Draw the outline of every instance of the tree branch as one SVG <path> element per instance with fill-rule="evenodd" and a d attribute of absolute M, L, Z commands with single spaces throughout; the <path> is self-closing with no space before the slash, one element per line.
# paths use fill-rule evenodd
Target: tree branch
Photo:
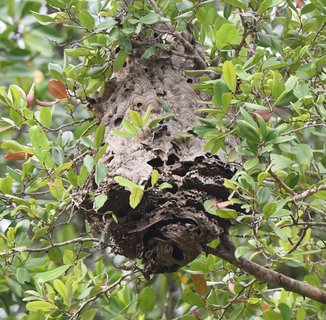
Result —
<path fill-rule="evenodd" d="M 280 187 L 287 191 L 287 192 L 293 196 L 295 196 L 295 192 L 282 181 L 271 169 L 268 171 L 269 173 L 277 183 Z"/>
<path fill-rule="evenodd" d="M 208 254 L 209 253 L 221 258 L 226 261 L 246 272 L 252 275 L 257 279 L 263 282 L 265 282 L 271 285 L 279 286 L 285 289 L 285 290 L 294 292 L 311 299 L 326 304 L 326 292 L 319 289 L 305 282 L 296 280 L 286 276 L 278 272 L 271 270 L 256 263 L 252 262 L 240 257 L 238 260 L 235 257 L 235 247 L 227 235 L 221 237 L 221 243 L 218 247 L 214 249 L 207 246 L 204 247 L 204 251 Z"/>
<path fill-rule="evenodd" d="M 79 308 L 74 314 L 69 317 L 69 320 L 72 320 L 76 318 L 79 319 L 79 317 L 81 313 L 88 304 L 98 299 L 101 295 L 105 294 L 116 287 L 117 286 L 126 278 L 134 273 L 135 272 L 130 272 L 122 276 L 115 282 L 109 286 L 104 286 L 104 288 L 95 295 L 83 302 Z"/>
<path fill-rule="evenodd" d="M 298 194 L 292 197 L 293 198 L 288 201 L 293 202 L 300 200 L 304 200 L 303 199 L 322 190 L 326 190 L 326 185 L 324 184 L 317 187 L 314 187 L 301 193 L 302 194 Z"/>
<path fill-rule="evenodd" d="M 64 242 L 56 243 L 51 244 L 46 247 L 40 248 L 34 248 L 18 247 L 12 248 L 12 249 L 5 252 L 5 254 L 9 254 L 17 252 L 17 253 L 28 252 L 30 253 L 35 252 L 45 252 L 52 248 L 57 247 L 68 245 L 74 243 L 80 243 L 89 241 L 96 242 L 100 242 L 100 240 L 96 238 L 83 238 L 79 237 L 81 238 L 77 238 L 69 240 Z"/>

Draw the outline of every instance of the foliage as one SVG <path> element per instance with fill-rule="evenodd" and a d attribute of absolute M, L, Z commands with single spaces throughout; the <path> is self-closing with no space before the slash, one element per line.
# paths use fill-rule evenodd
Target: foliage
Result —
<path fill-rule="evenodd" d="M 20 313 L 24 319 L 92 319 L 97 318 L 124 319 L 161 319 L 174 309 L 174 316 L 185 320 L 226 318 L 231 319 L 322 319 L 325 308 L 319 303 L 278 288 L 270 288 L 213 255 L 200 256 L 185 268 L 172 275 L 158 275 L 145 282 L 141 275 L 123 271 L 115 267 L 123 261 L 104 252 L 104 243 L 91 235 L 89 225 L 78 214 L 75 199 L 82 196 L 90 175 L 94 173 L 96 185 L 101 186 L 107 174 L 105 166 L 100 160 L 106 149 L 104 126 L 99 124 L 89 108 L 89 103 L 103 96 L 106 82 L 121 69 L 132 48 L 132 38 L 144 30 L 148 33 L 155 32 L 155 23 L 169 21 L 180 33 L 192 22 L 197 40 L 203 44 L 211 64 L 206 70 L 188 70 L 189 75 L 198 75 L 200 81 L 193 86 L 212 97 L 201 112 L 200 125 L 192 130 L 206 141 L 205 150 L 213 154 L 222 150 L 238 170 L 233 178 L 224 182 L 232 192 L 230 201 L 241 205 L 246 213 L 237 213 L 216 203 L 204 203 L 207 212 L 239 222 L 229 231 L 237 243 L 236 256 L 260 262 L 320 288 L 325 280 L 325 212 L 326 198 L 325 175 L 326 160 L 325 87 L 325 1 L 315 0 L 308 3 L 276 0 L 255 1 L 235 0 L 216 1 L 163 0 L 157 2 L 162 16 L 152 7 L 153 1 L 101 1 L 93 2 L 69 0 L 7 1 L 0 3 L 1 25 L 0 47 L 3 53 L 0 60 L 2 84 L 0 88 L 1 116 L 0 122 L 1 148 L 7 160 L 0 182 L 0 306 L 10 319 L 16 319 Z M 125 120 L 125 132 L 115 132 L 135 139 L 147 124 L 148 116 L 129 112 L 131 122 Z M 145 60 L 166 47 L 156 42 L 144 54 Z M 105 194 L 92 194 L 95 210 L 105 203 Z M 231 139 L 237 141 L 236 147 L 228 154 L 226 146 Z M 152 173 L 152 187 L 157 183 L 157 172 Z M 131 204 L 136 206 L 140 201 L 137 193 Z M 130 186 L 142 192 L 143 186 Z M 147 126 L 152 130 L 156 123 Z"/>

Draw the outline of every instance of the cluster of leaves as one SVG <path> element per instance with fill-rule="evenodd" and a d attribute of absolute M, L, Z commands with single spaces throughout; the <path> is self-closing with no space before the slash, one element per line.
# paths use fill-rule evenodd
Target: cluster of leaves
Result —
<path fill-rule="evenodd" d="M 103 96 L 106 81 L 121 68 L 132 49 L 131 38 L 143 32 L 154 32 L 153 25 L 158 22 L 168 22 L 178 31 L 184 31 L 189 23 L 193 24 L 196 37 L 205 47 L 212 66 L 206 69 L 188 72 L 201 78 L 194 87 L 212 96 L 211 105 L 200 111 L 208 114 L 193 131 L 207 141 L 205 150 L 213 154 L 224 150 L 234 166 L 243 163 L 233 178 L 225 183 L 233 192 L 231 201 L 241 205 L 249 214 L 239 214 L 214 201 L 204 203 L 208 213 L 239 221 L 230 234 L 238 239 L 236 255 L 260 261 L 319 287 L 325 277 L 324 270 L 325 233 L 318 228 L 325 220 L 325 135 L 325 3 L 321 0 L 314 0 L 306 5 L 301 1 L 297 8 L 291 1 L 269 0 L 262 1 L 226 0 L 220 5 L 214 1 L 164 0 L 157 3 L 162 16 L 152 6 L 153 1 L 135 0 L 127 7 L 125 1 L 112 1 L 42 0 L 36 1 L 5 1 L 0 5 L 1 15 L 12 17 L 3 19 L 0 44 L 5 53 L 0 62 L 2 77 L 17 84 L 0 88 L 1 113 L 0 132 L 8 164 L 0 183 L 0 267 L 0 307 L 12 318 L 23 312 L 25 319 L 93 319 L 96 314 L 114 319 L 178 317 L 186 320 L 226 318 L 284 319 L 322 316 L 323 307 L 318 303 L 278 289 L 270 289 L 213 256 L 201 256 L 177 274 L 156 276 L 145 287 L 137 275 L 122 272 L 115 268 L 111 258 L 101 254 L 99 240 L 91 237 L 89 224 L 80 221 L 76 213 L 76 198 L 85 196 L 83 188 L 93 176 L 99 190 L 107 175 L 106 166 L 99 161 L 107 148 L 104 139 L 106 129 L 88 114 L 87 101 Z M 124 130 L 115 133 L 135 139 L 145 130 L 154 128 L 161 118 L 148 124 L 148 115 L 130 111 L 130 121 L 124 120 Z M 145 189 L 121 177 L 116 177 L 117 182 L 131 191 L 130 203 L 136 207 Z M 144 53 L 145 60 L 166 47 L 154 42 Z M 88 195 L 94 198 L 94 209 L 99 210 L 107 200 L 106 194 Z M 71 46 L 64 51 L 62 59 L 53 49 L 68 39 Z M 152 188 L 159 180 L 157 171 L 152 173 Z M 227 143 L 233 140 L 237 142 L 233 150 L 228 152 Z M 52 82 L 41 81 L 48 69 Z M 92 303 L 98 303 L 100 308 L 91 307 Z M 162 182 L 160 188 L 170 187 Z"/>

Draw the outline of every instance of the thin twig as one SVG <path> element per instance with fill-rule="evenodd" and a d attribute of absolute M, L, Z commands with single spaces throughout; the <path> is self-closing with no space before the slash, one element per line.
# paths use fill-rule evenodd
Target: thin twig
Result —
<path fill-rule="evenodd" d="M 269 173 L 277 183 L 280 187 L 287 191 L 287 192 L 293 196 L 295 196 L 295 192 L 282 181 L 271 169 L 268 171 Z"/>
<path fill-rule="evenodd" d="M 78 320 L 79 316 L 85 307 L 90 303 L 98 299 L 101 295 L 105 294 L 120 284 L 124 279 L 133 274 L 133 272 L 130 272 L 124 275 L 119 279 L 115 282 L 109 286 L 106 286 L 100 291 L 95 295 L 83 302 L 83 303 L 79 308 L 69 319 L 70 320 L 77 318 Z"/>
<path fill-rule="evenodd" d="M 298 225 L 302 225 L 310 227 L 315 227 L 319 226 L 322 227 L 326 227 L 326 222 L 297 222 L 293 224 L 290 224 L 282 225 L 281 228 L 288 227 L 290 227 Z"/>
<path fill-rule="evenodd" d="M 301 234 L 298 240 L 287 253 L 288 254 L 290 254 L 295 251 L 303 240 L 306 234 L 308 227 L 306 226 L 301 230 Z"/>
<path fill-rule="evenodd" d="M 300 131 L 308 128 L 317 127 L 321 127 L 326 128 L 326 124 L 321 124 L 321 123 L 319 124 L 307 124 L 304 126 L 288 131 L 285 132 L 280 134 L 280 136 L 284 136 Z"/>
<path fill-rule="evenodd" d="M 326 190 L 326 184 L 324 184 L 317 187 L 314 187 L 301 193 L 302 194 L 297 194 L 292 197 L 289 201 L 290 202 L 294 202 L 299 200 L 303 200 L 305 198 L 318 192 L 322 190 Z"/>
<path fill-rule="evenodd" d="M 42 252 L 47 251 L 52 248 L 56 247 L 65 246 L 74 243 L 80 243 L 89 241 L 96 242 L 100 242 L 100 240 L 96 238 L 76 238 L 64 242 L 56 243 L 51 244 L 46 247 L 40 248 L 34 248 L 18 247 L 14 248 L 4 253 L 9 254 L 16 252 L 20 253 L 23 252 L 31 252 L 29 253 L 36 252 Z"/>

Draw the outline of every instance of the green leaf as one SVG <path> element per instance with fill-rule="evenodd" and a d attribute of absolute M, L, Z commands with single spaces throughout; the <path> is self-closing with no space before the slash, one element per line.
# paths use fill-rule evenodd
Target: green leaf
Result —
<path fill-rule="evenodd" d="M 0 190 L 3 194 L 10 195 L 14 192 L 12 192 L 13 182 L 13 178 L 10 176 L 8 176 L 0 180 Z"/>
<path fill-rule="evenodd" d="M 238 125 L 241 136 L 254 143 L 257 144 L 260 142 L 260 137 L 258 131 L 258 130 L 246 121 L 240 120 L 239 122 L 238 120 Z"/>
<path fill-rule="evenodd" d="M 238 246 L 234 254 L 236 259 L 237 259 L 238 261 L 239 257 L 241 257 L 248 252 L 252 250 L 252 248 L 247 246 Z"/>
<path fill-rule="evenodd" d="M 30 276 L 30 275 L 27 269 L 22 267 L 21 267 L 17 269 L 16 274 L 17 281 L 22 284 L 26 283 L 24 282 L 29 282 L 31 277 Z"/>
<path fill-rule="evenodd" d="M 86 10 L 82 10 L 77 16 L 77 17 L 83 26 L 88 29 L 93 29 L 94 27 L 94 20 L 91 14 Z"/>
<path fill-rule="evenodd" d="M 65 302 L 68 298 L 68 290 L 65 284 L 59 279 L 55 279 L 53 282 L 54 289 L 58 292 L 58 293 L 64 300 Z"/>
<path fill-rule="evenodd" d="M 137 134 L 128 132 L 120 131 L 116 130 L 112 130 L 112 133 L 117 136 L 125 138 L 132 138 L 136 137 Z"/>
<path fill-rule="evenodd" d="M 152 56 L 155 55 L 156 51 L 157 48 L 154 46 L 150 46 L 152 47 L 147 48 L 144 53 L 143 52 L 142 58 L 147 59 L 148 59 Z"/>
<path fill-rule="evenodd" d="M 12 178 L 16 181 L 20 183 L 22 182 L 24 177 L 22 173 L 21 172 L 17 172 L 17 171 L 7 166 L 7 168 L 6 166 L 7 171 Z"/>
<path fill-rule="evenodd" d="M 313 158 L 313 154 L 312 150 L 310 146 L 306 144 L 296 144 L 292 149 L 293 154 L 295 154 L 297 162 L 300 164 L 310 164 Z"/>
<path fill-rule="evenodd" d="M 165 182 L 161 184 L 160 183 L 159 188 L 160 190 L 167 189 L 172 189 L 173 187 L 174 186 L 166 182 Z"/>
<path fill-rule="evenodd" d="M 216 33 L 215 38 L 215 43 L 218 50 L 221 50 L 226 46 L 230 44 L 232 45 L 236 45 L 240 43 L 242 38 L 242 36 L 238 29 L 235 25 L 227 23 L 224 23 L 219 29 Z"/>
<path fill-rule="evenodd" d="M 236 70 L 232 62 L 230 61 L 226 61 L 223 65 L 223 78 L 226 84 L 230 90 L 234 93 L 235 93 L 236 89 Z"/>
<path fill-rule="evenodd" d="M 153 12 L 151 12 L 146 15 L 142 17 L 141 16 L 140 22 L 146 24 L 150 24 L 148 25 L 154 24 L 160 21 L 160 16 L 157 14 Z"/>
<path fill-rule="evenodd" d="M 94 148 L 99 148 L 103 142 L 105 134 L 105 126 L 102 124 L 100 124 L 97 128 L 95 132 L 94 139 Z"/>
<path fill-rule="evenodd" d="M 155 298 L 154 291 L 152 287 L 144 287 L 139 294 L 138 301 L 138 305 L 140 309 L 143 313 L 147 313 L 153 310 L 155 306 Z"/>
<path fill-rule="evenodd" d="M 62 82 L 65 82 L 65 77 L 63 75 L 63 71 L 60 65 L 58 64 L 49 63 L 48 66 L 49 71 L 52 77 Z M 47 108 L 41 108 L 44 109 L 49 109 Z"/>
<path fill-rule="evenodd" d="M 123 123 L 122 123 L 125 130 L 131 132 L 133 135 L 138 133 L 139 131 L 139 129 L 138 129 L 132 124 L 127 120 L 123 120 Z"/>
<path fill-rule="evenodd" d="M 49 190 L 53 197 L 54 197 L 59 201 L 63 199 L 64 195 L 65 188 L 64 190 L 62 179 L 58 178 L 55 178 L 53 182 L 49 182 L 48 184 Z"/>
<path fill-rule="evenodd" d="M 220 79 L 216 81 L 213 91 L 214 91 L 214 96 L 212 101 L 214 105 L 221 106 L 223 106 L 223 94 L 229 92 L 229 89 L 225 82 L 222 80 Z"/>
<path fill-rule="evenodd" d="M 216 209 L 216 211 L 215 215 L 224 219 L 236 219 L 237 217 L 237 212 L 235 210 L 223 208 L 224 209 Z"/>
<path fill-rule="evenodd" d="M 134 125 L 141 129 L 143 128 L 143 123 L 141 115 L 137 112 L 132 110 L 128 110 L 128 113 L 130 118 Z"/>
<path fill-rule="evenodd" d="M 90 155 L 86 155 L 84 159 L 83 158 L 83 163 L 87 169 L 88 173 L 91 173 L 93 169 L 94 165 L 94 160 Z"/>
<path fill-rule="evenodd" d="M 71 170 L 66 173 L 66 176 L 70 184 L 75 188 L 77 188 L 78 184 L 78 177 L 74 170 Z"/>
<path fill-rule="evenodd" d="M 43 301 L 34 301 L 27 303 L 26 308 L 28 311 L 33 312 L 40 311 L 49 312 L 49 311 L 57 308 L 55 305 L 49 302 Z"/>
<path fill-rule="evenodd" d="M 141 201 L 144 193 L 144 191 L 141 187 L 137 186 L 138 187 L 131 188 L 131 192 L 129 200 L 129 203 L 132 208 L 135 209 Z"/>
<path fill-rule="evenodd" d="M 43 126 L 50 128 L 52 123 L 52 108 L 40 108 L 39 112 L 39 116 L 40 122 L 41 122 Z"/>
<path fill-rule="evenodd" d="M 43 283 L 54 280 L 64 274 L 71 266 L 70 264 L 68 265 L 64 265 L 52 270 L 36 274 L 35 277 L 39 283 Z"/>
<path fill-rule="evenodd" d="M 35 150 L 39 150 L 41 147 L 44 151 L 48 151 L 50 146 L 50 144 L 45 133 L 44 132 L 39 126 L 32 126 L 31 128 L 30 126 L 29 132 L 31 143 L 33 147 Z"/>
<path fill-rule="evenodd" d="M 192 292 L 189 288 L 186 288 L 183 292 L 181 297 L 183 301 L 191 305 L 193 305 L 201 307 L 205 307 L 205 301 L 203 297 L 197 294 Z"/>
<path fill-rule="evenodd" d="M 82 313 L 81 320 L 93 320 L 98 310 L 92 309 L 90 310 L 88 310 Z"/>
<path fill-rule="evenodd" d="M 95 197 L 93 206 L 95 211 L 97 212 L 100 208 L 102 208 L 106 201 L 107 201 L 108 197 L 106 194 L 101 194 Z"/>
<path fill-rule="evenodd" d="M 98 163 L 96 166 L 95 173 L 95 181 L 98 186 L 104 181 L 107 175 L 107 167 L 106 165 L 102 163 Z"/>
<path fill-rule="evenodd" d="M 97 163 L 102 157 L 105 153 L 106 150 L 108 146 L 108 143 L 105 143 L 98 151 L 94 158 L 94 163 Z"/>
<path fill-rule="evenodd" d="M 120 185 L 128 188 L 131 190 L 133 188 L 137 188 L 138 186 L 138 185 L 130 180 L 125 178 L 121 176 L 116 176 L 115 178 L 114 176 L 114 180 Z"/>
<path fill-rule="evenodd" d="M 55 19 L 53 18 L 49 15 L 42 14 L 32 11 L 31 12 L 36 19 L 37 19 L 39 23 L 43 25 L 47 25 L 53 23 L 55 23 Z"/>
<path fill-rule="evenodd" d="M 51 150 L 51 154 L 53 158 L 53 159 L 57 165 L 62 165 L 64 162 L 64 153 L 62 149 L 62 148 L 57 147 L 53 147 Z"/>
<path fill-rule="evenodd" d="M 247 3 L 246 1 L 240 0 L 224 0 L 225 2 L 230 4 L 235 7 L 238 7 L 244 10 L 247 9 L 248 4 Z"/>
<path fill-rule="evenodd" d="M 128 55 L 127 54 L 124 50 L 121 50 L 117 55 L 114 62 L 113 66 L 113 70 L 114 72 L 118 72 L 123 66 L 126 60 Z"/>
<path fill-rule="evenodd" d="M 157 182 L 159 178 L 159 172 L 155 169 L 153 169 L 151 177 L 151 185 L 154 186 Z"/>

